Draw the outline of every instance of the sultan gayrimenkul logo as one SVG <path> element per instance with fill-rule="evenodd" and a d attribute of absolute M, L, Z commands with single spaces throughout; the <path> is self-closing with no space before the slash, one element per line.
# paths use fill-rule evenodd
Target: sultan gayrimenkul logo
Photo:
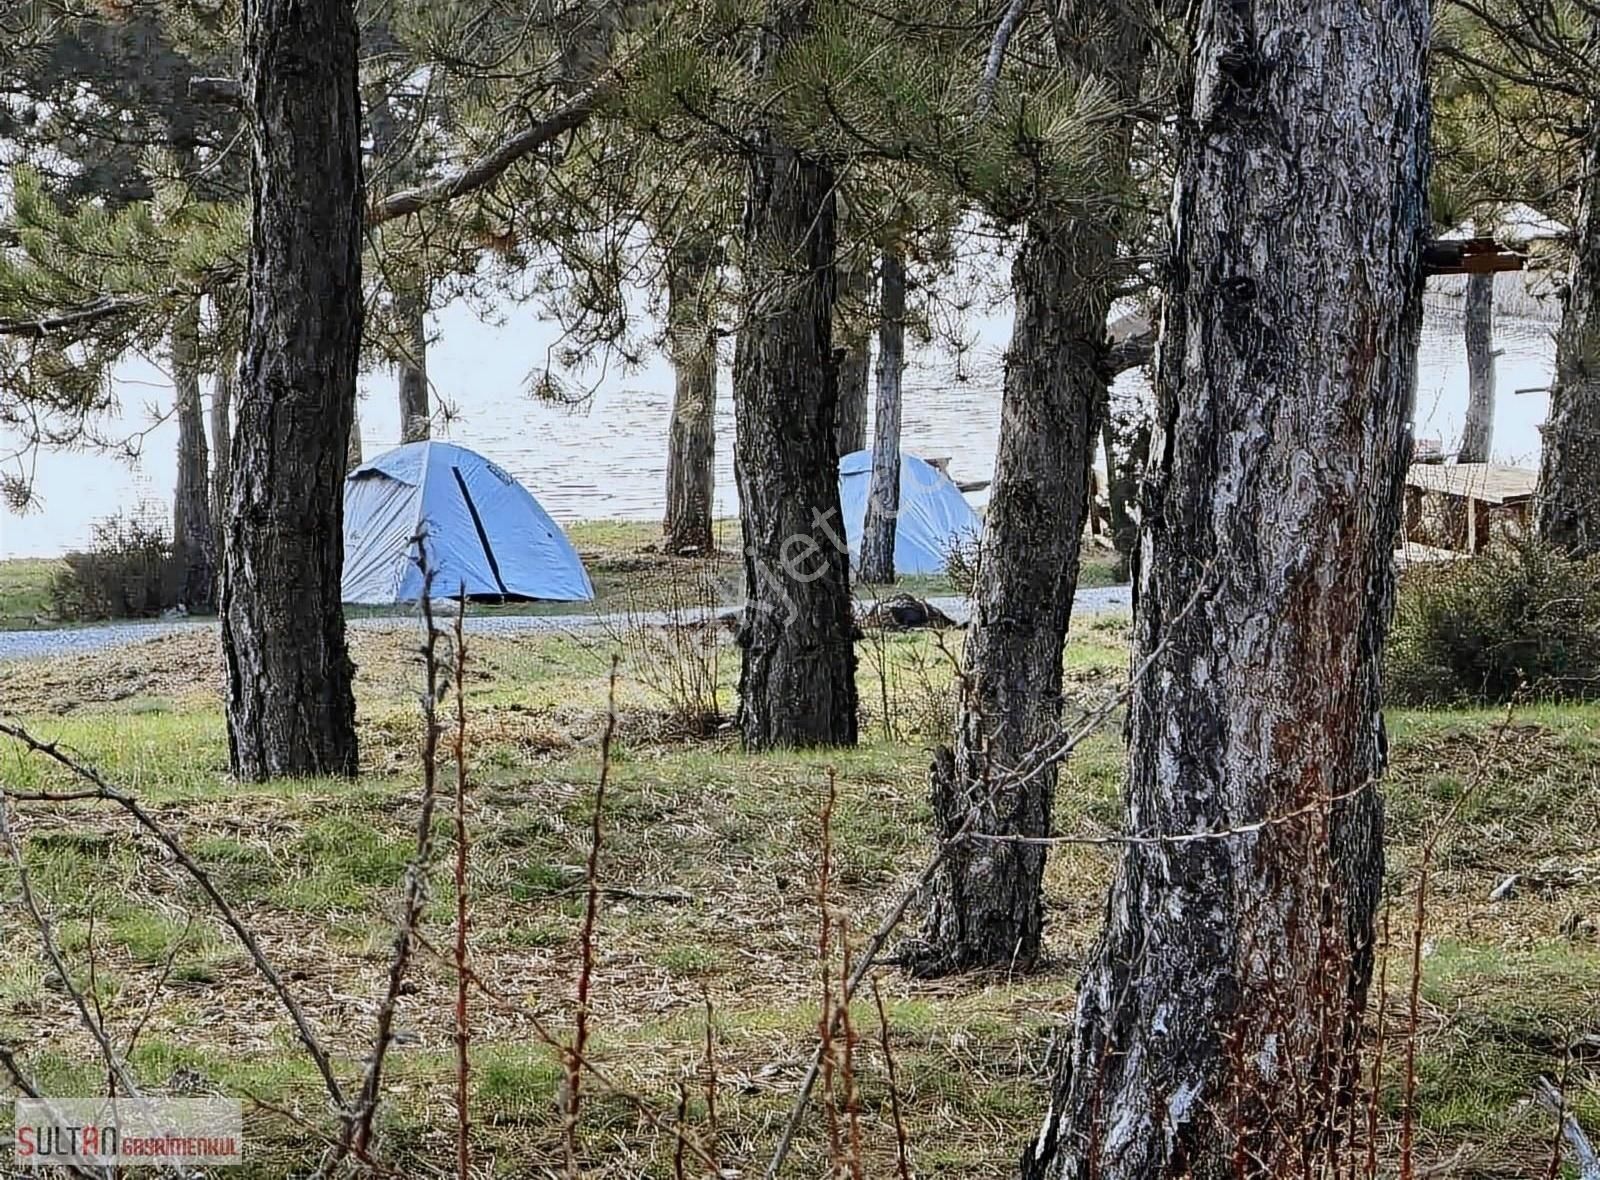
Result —
<path fill-rule="evenodd" d="M 15 1103 L 14 1141 L 16 1163 L 26 1167 L 100 1167 L 105 1166 L 224 1165 L 242 1162 L 242 1107 L 238 1101 L 215 1098 L 186 1099 L 101 1097 L 97 1098 L 18 1098 Z"/>

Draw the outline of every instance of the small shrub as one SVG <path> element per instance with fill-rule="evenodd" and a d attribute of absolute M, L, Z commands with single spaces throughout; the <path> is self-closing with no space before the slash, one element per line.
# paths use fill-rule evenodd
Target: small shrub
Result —
<path fill-rule="evenodd" d="M 978 575 L 981 541 L 976 535 L 962 535 L 953 539 L 946 552 L 945 572 L 955 591 L 962 596 L 970 596 L 975 590 Z"/>
<path fill-rule="evenodd" d="M 642 601 L 632 594 L 625 600 L 621 614 L 607 627 L 611 641 L 621 650 L 624 667 L 660 705 L 673 725 L 685 736 L 708 736 L 718 732 L 724 720 L 724 633 L 718 614 L 722 604 L 715 561 L 668 560 L 658 586 L 660 601 Z"/>
<path fill-rule="evenodd" d="M 133 515 L 116 514 L 94 524 L 88 550 L 69 552 L 64 559 L 64 567 L 51 580 L 50 595 L 53 614 L 65 621 L 87 621 L 115 618 L 152 617 L 182 601 L 183 572 L 164 523 L 154 510 L 148 509 Z"/>
<path fill-rule="evenodd" d="M 1412 568 L 1402 576 L 1397 613 L 1387 655 L 1388 697 L 1399 704 L 1507 701 L 1521 689 L 1546 697 L 1600 698 L 1600 558 L 1573 561 L 1531 539 L 1510 540 L 1490 553 L 1438 566 Z"/>

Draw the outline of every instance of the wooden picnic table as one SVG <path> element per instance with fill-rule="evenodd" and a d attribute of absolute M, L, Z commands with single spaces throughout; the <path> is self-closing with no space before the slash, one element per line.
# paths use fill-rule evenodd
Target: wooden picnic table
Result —
<path fill-rule="evenodd" d="M 1466 551 L 1479 553 L 1488 542 L 1490 512 L 1508 513 L 1524 520 L 1537 485 L 1537 473 L 1523 468 L 1497 463 L 1414 463 L 1409 469 L 1406 482 L 1406 520 L 1408 533 L 1420 522 L 1423 496 L 1434 495 L 1464 501 L 1466 505 Z"/>

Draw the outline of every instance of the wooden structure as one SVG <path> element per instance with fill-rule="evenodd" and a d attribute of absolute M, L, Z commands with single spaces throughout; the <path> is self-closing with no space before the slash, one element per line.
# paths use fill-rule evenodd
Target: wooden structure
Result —
<path fill-rule="evenodd" d="M 1424 247 L 1423 258 L 1424 272 L 1428 275 L 1453 275 L 1523 270 L 1526 260 L 1525 254 L 1500 243 L 1493 237 L 1478 237 L 1432 240 Z"/>
<path fill-rule="evenodd" d="M 1430 495 L 1465 504 L 1466 539 L 1465 550 L 1471 553 L 1481 552 L 1488 542 L 1491 516 L 1510 517 L 1524 524 L 1537 482 L 1537 473 L 1526 469 L 1495 463 L 1440 464 L 1434 463 L 1415 463 L 1410 467 L 1406 482 L 1406 527 L 1408 535 L 1416 533 L 1421 522 L 1424 497 Z"/>
<path fill-rule="evenodd" d="M 989 487 L 991 482 L 989 479 L 962 481 L 955 480 L 950 474 L 949 467 L 952 458 L 948 456 L 939 456 L 924 459 L 927 463 L 954 482 L 959 490 L 964 493 L 980 491 Z"/>

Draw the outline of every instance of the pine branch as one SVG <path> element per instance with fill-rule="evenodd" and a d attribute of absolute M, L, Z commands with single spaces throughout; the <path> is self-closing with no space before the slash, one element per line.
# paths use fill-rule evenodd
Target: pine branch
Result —
<path fill-rule="evenodd" d="M 981 117 L 986 114 L 991 106 L 1008 45 L 1028 6 L 1028 0 L 1012 0 L 996 32 L 988 54 L 983 75 L 980 81 L 976 108 L 977 114 Z"/>
<path fill-rule="evenodd" d="M 77 308 L 38 318 L 0 319 L 0 336 L 15 336 L 38 339 L 61 332 L 89 326 L 125 314 L 142 310 L 152 301 L 150 297 L 104 297 Z"/>
<path fill-rule="evenodd" d="M 620 76 L 613 70 L 539 122 L 511 136 L 453 176 L 385 196 L 370 207 L 366 221 L 368 228 L 435 206 L 442 205 L 493 184 L 516 163 L 562 135 L 583 125 L 619 88 Z M 0 319 L 0 335 L 37 339 L 86 328 L 120 316 L 146 310 L 157 300 L 156 296 L 107 297 L 37 318 Z M 223 92 L 225 79 L 193 79 L 191 85 L 217 83 L 217 93 Z"/>
<path fill-rule="evenodd" d="M 559 136 L 582 125 L 618 90 L 620 78 L 614 71 L 606 75 L 539 122 L 510 137 L 453 176 L 392 194 L 373 205 L 368 211 L 367 224 L 369 228 L 432 206 L 448 203 L 458 197 L 492 184 L 514 164 Z"/>

